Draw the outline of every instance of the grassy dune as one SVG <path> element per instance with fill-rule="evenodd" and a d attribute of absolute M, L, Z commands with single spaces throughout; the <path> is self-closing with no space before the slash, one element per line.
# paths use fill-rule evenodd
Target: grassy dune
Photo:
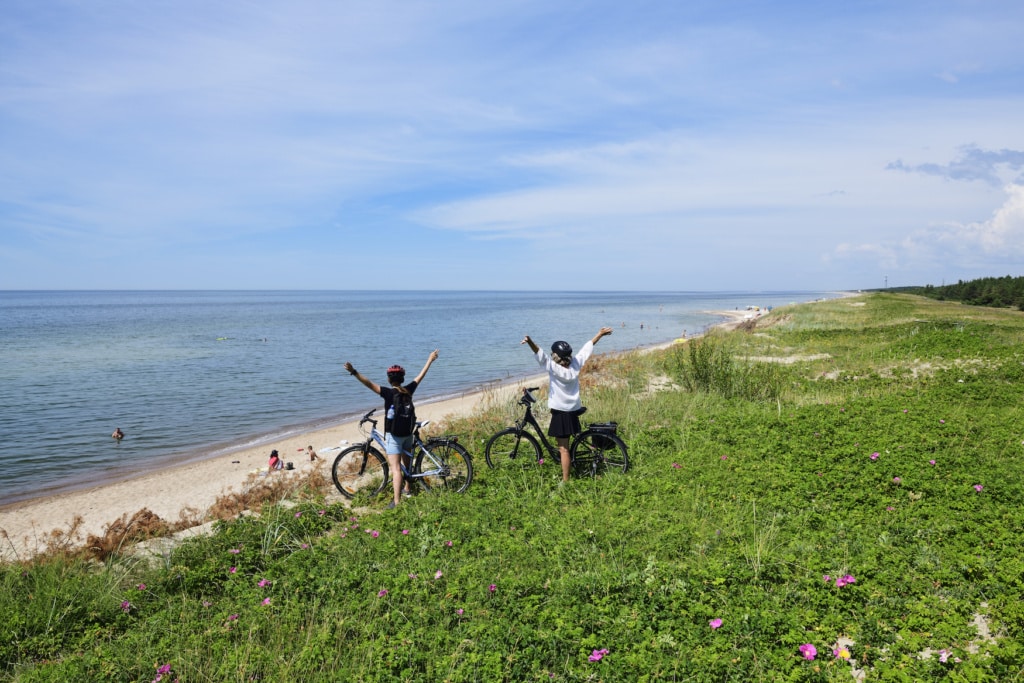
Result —
<path fill-rule="evenodd" d="M 657 352 L 593 358 L 583 382 L 589 420 L 616 420 L 631 450 L 631 471 L 560 486 L 556 463 L 511 470 L 487 470 L 481 442 L 513 417 L 513 405 L 500 405 L 446 428 L 470 445 L 478 475 L 465 496 L 417 495 L 394 511 L 383 512 L 383 498 L 351 509 L 324 503 L 322 488 L 219 526 L 217 534 L 181 545 L 157 567 L 130 554 L 115 554 L 101 564 L 55 557 L 0 568 L 0 677 L 18 681 L 815 681 L 892 680 L 1012 681 L 1024 678 L 1024 542 L 1020 461 L 1024 453 L 1024 315 L 888 293 L 777 309 L 754 325 Z"/>

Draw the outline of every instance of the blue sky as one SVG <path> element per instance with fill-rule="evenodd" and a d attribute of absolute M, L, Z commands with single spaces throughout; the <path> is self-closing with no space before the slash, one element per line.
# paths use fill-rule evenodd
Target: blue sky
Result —
<path fill-rule="evenodd" d="M 4 0 L 0 14 L 0 289 L 437 289 L 714 290 L 850 289 L 944 282 L 1024 273 L 1024 6 L 1019 0 L 812 2 L 712 0 L 608 1 L 178 0 Z"/>

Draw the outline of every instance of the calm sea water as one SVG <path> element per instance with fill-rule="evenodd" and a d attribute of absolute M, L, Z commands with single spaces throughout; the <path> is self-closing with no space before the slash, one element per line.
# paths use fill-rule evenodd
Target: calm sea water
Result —
<path fill-rule="evenodd" d="M 721 319 L 709 311 L 785 304 L 835 296 L 827 292 L 634 293 L 250 291 L 45 291 L 0 292 L 0 439 L 7 456 L 0 472 L 0 505 L 127 476 L 134 473 L 257 444 L 302 430 L 337 423 L 376 405 L 379 399 L 345 374 L 341 364 L 349 360 L 366 375 L 384 382 L 386 366 L 398 362 L 414 377 L 434 347 L 441 352 L 416 398 L 453 395 L 491 383 L 535 373 L 538 368 L 519 341 L 529 332 L 545 349 L 556 339 L 566 339 L 577 349 L 602 326 L 614 327 L 614 334 L 601 341 L 598 352 L 635 348 L 697 333 Z M 128 435 L 119 445 L 109 437 L 116 426 Z"/>

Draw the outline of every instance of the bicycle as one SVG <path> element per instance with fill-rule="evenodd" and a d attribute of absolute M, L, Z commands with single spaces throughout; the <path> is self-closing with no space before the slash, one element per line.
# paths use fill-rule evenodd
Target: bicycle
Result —
<path fill-rule="evenodd" d="M 410 457 L 410 468 L 406 467 L 402 458 L 399 463 L 404 477 L 409 482 L 416 482 L 427 491 L 440 489 L 463 493 L 471 483 L 473 475 L 472 461 L 469 452 L 457 441 L 457 437 L 434 437 L 424 442 L 420 436 L 420 429 L 430 422 L 416 422 L 413 433 L 414 441 L 412 452 L 403 449 L 403 454 Z M 390 473 L 388 462 L 381 451 L 385 449 L 384 434 L 376 429 L 378 420 L 372 418 L 376 407 L 365 414 L 359 422 L 360 431 L 367 436 L 365 441 L 348 447 L 336 456 L 331 471 L 333 482 L 342 495 L 352 500 L 359 492 L 366 492 L 371 499 L 381 493 L 389 483 Z M 371 423 L 368 434 L 363 428 L 365 423 Z"/>
<path fill-rule="evenodd" d="M 494 434 L 485 445 L 485 458 L 489 468 L 506 467 L 516 464 L 523 466 L 543 463 L 542 453 L 546 453 L 557 461 L 561 458 L 558 447 L 549 442 L 532 412 L 532 404 L 538 400 L 531 394 L 539 387 L 523 388 L 522 396 L 516 404 L 524 406 L 524 415 L 514 425 Z M 629 467 L 628 450 L 626 444 L 617 434 L 617 422 L 590 423 L 583 431 L 572 438 L 569 447 L 571 467 L 576 474 L 588 474 L 593 477 L 600 472 L 608 471 L 625 473 Z M 539 440 L 526 430 L 532 426 Z"/>

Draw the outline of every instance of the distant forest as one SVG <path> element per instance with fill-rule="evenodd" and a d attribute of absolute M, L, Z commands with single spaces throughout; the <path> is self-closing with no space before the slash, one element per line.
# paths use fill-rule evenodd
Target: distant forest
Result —
<path fill-rule="evenodd" d="M 1024 312 L 1024 277 L 1012 277 L 1008 275 L 1003 277 L 990 277 L 967 281 L 959 281 L 955 284 L 939 286 L 928 285 L 908 287 L 890 288 L 884 291 L 902 292 L 920 295 L 939 300 L 959 301 L 965 304 L 994 307 L 1014 307 Z"/>

